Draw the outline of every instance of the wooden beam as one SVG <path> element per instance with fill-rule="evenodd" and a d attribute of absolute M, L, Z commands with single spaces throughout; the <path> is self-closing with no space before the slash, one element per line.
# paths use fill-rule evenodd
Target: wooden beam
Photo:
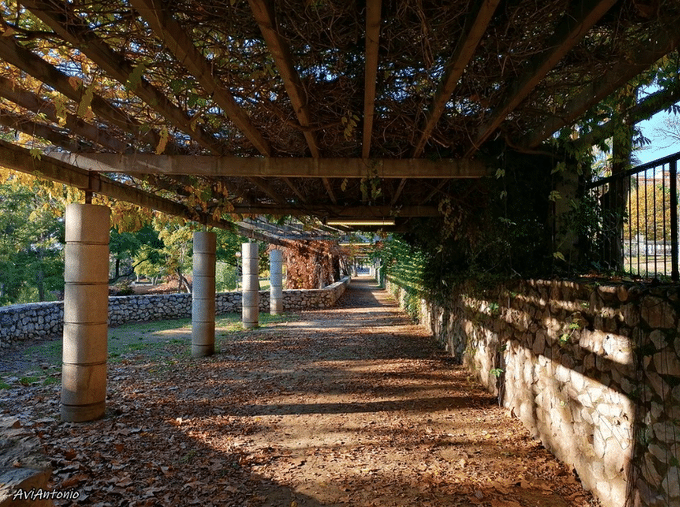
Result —
<path fill-rule="evenodd" d="M 335 196 L 329 179 L 325 177 L 322 180 L 324 186 L 329 197 L 334 205 L 337 204 L 337 200 Z"/>
<path fill-rule="evenodd" d="M 277 29 L 272 4 L 265 0 L 248 0 L 255 19 L 259 26 L 271 55 L 274 59 L 299 122 L 303 129 L 303 133 L 313 158 L 317 158 L 321 156 L 314 132 L 310 129 L 311 123 L 311 116 L 306 95 L 299 76 L 294 67 L 291 53 L 287 43 L 280 35 Z M 332 190 L 331 183 L 324 178 L 323 183 L 332 202 L 338 203 Z"/>
<path fill-rule="evenodd" d="M 246 112 L 239 106 L 232 95 L 213 75 L 210 63 L 196 48 L 190 38 L 175 19 L 170 16 L 159 0 L 130 0 L 131 5 L 141 14 L 167 48 L 175 57 L 197 80 L 206 92 L 219 106 L 236 126 L 242 131 L 260 153 L 267 156 L 271 155 L 271 147 L 252 123 Z"/>
<path fill-rule="evenodd" d="M 375 104 L 376 89 L 378 66 L 379 40 L 380 33 L 381 11 L 381 0 L 367 0 L 366 5 L 365 66 L 364 105 L 363 139 L 362 144 L 362 158 L 369 158 L 370 153 Z"/>
<path fill-rule="evenodd" d="M 402 193 L 404 188 L 407 181 L 407 179 L 406 178 L 402 178 L 393 196 L 391 201 L 391 205 L 394 206 L 398 200 Z"/>
<path fill-rule="evenodd" d="M 316 139 L 312 131 L 306 127 L 311 126 L 310 114 L 306 95 L 299 76 L 294 67 L 291 53 L 287 43 L 279 33 L 274 19 L 273 6 L 266 0 L 248 0 L 255 19 L 259 26 L 268 48 L 275 62 L 299 122 L 304 129 L 304 135 L 309 147 L 312 157 L 319 157 L 320 155 Z"/>
<path fill-rule="evenodd" d="M 66 22 L 63 3 L 56 3 L 45 0 L 26 0 L 21 2 L 27 7 L 66 41 L 77 47 L 109 74 L 113 78 L 124 84 L 128 81 L 130 75 L 134 70 L 131 64 L 122 56 L 115 52 L 103 42 L 96 37 L 89 27 L 81 20 L 72 16 L 67 20 L 71 22 L 68 29 L 64 26 Z M 134 92 L 176 127 L 183 131 L 202 146 L 218 155 L 222 153 L 222 147 L 216 139 L 208 135 L 198 127 L 192 128 L 191 119 L 179 108 L 170 102 L 165 95 L 142 78 L 140 84 L 136 86 Z M 269 190 L 257 180 L 249 180 L 267 194 Z M 151 134 L 155 141 L 154 148 L 158 146 L 160 138 L 156 132 Z M 59 92 L 73 91 L 66 77 L 67 84 Z M 24 69 L 20 59 L 17 67 Z M 91 106 L 95 109 L 95 99 Z M 175 143 L 167 143 L 172 147 Z"/>
<path fill-rule="evenodd" d="M 452 55 L 445 67 L 445 73 L 439 85 L 434 98 L 426 115 L 426 120 L 420 137 L 415 147 L 413 154 L 414 158 L 419 157 L 422 153 L 426 144 L 445 109 L 446 104 L 450 98 L 474 53 L 491 20 L 500 0 L 478 0 L 473 15 L 468 15 L 462 35 L 459 39 Z"/>
<path fill-rule="evenodd" d="M 31 119 L 23 116 L 18 115 L 0 108 L 0 124 L 19 131 L 34 137 L 41 138 L 50 142 L 55 146 L 58 146 L 70 151 L 78 152 L 83 150 L 87 150 L 88 146 L 78 140 L 70 138 L 69 136 L 47 125 L 35 122 Z"/>
<path fill-rule="evenodd" d="M 534 148 L 558 130 L 575 122 L 582 114 L 639 74 L 649 68 L 658 60 L 680 46 L 680 33 L 677 31 L 671 34 L 663 30 L 659 30 L 647 39 L 647 44 L 638 46 L 637 50 L 630 57 L 620 61 L 602 76 L 598 77 L 584 86 L 581 92 L 569 100 L 563 111 L 550 118 L 539 128 L 517 142 L 521 147 Z"/>
<path fill-rule="evenodd" d="M 280 193 L 276 191 L 273 187 L 268 181 L 261 178 L 254 178 L 252 177 L 248 179 L 255 184 L 269 197 L 275 202 L 281 205 L 285 202 L 283 198 Z"/>
<path fill-rule="evenodd" d="M 0 140 L 0 165 L 18 171 L 42 177 L 84 190 L 90 191 L 159 211 L 192 220 L 201 221 L 201 219 L 210 220 L 209 216 L 202 216 L 182 204 L 159 197 L 152 194 L 115 181 L 105 176 L 74 167 L 68 164 L 50 157 L 33 158 L 28 150 Z"/>
<path fill-rule="evenodd" d="M 49 86 L 73 101 L 80 103 L 85 90 L 74 88 L 70 82 L 69 77 L 38 56 L 22 47 L 11 37 L 0 37 L 0 58 L 11 64 Z M 143 128 L 141 124 L 122 111 L 113 106 L 99 95 L 94 94 L 91 104 L 92 109 L 96 116 L 110 123 L 131 134 L 141 142 L 151 145 L 155 148 L 160 140 L 160 136 L 154 131 Z M 173 143 L 168 143 L 168 153 L 177 152 Z"/>
<path fill-rule="evenodd" d="M 77 48 L 85 54 L 111 77 L 126 86 L 136 67 L 122 55 L 111 48 L 103 41 L 97 37 L 86 21 L 71 13 L 68 4 L 47 0 L 20 0 L 30 11 L 51 28 L 63 39 Z M 176 128 L 184 132 L 201 146 L 216 154 L 221 154 L 224 150 L 219 141 L 206 133 L 199 127 L 192 124 L 192 119 L 181 109 L 170 101 L 166 95 L 151 84 L 142 76 L 140 82 L 129 89 L 144 101 L 153 109 L 163 116 Z"/>
<path fill-rule="evenodd" d="M 211 177 L 263 177 L 340 178 L 364 178 L 368 177 L 391 178 L 442 178 L 447 179 L 470 178 L 478 178 L 490 175 L 489 171 L 481 161 L 468 159 L 442 159 L 437 161 L 425 159 L 373 159 L 369 160 L 357 158 L 340 159 L 233 157 L 216 157 L 208 156 L 132 154 L 96 154 L 80 155 L 59 154 L 63 160 L 85 169 L 94 171 L 145 174 L 196 175 Z"/>
<path fill-rule="evenodd" d="M 252 206 L 240 205 L 234 205 L 234 213 L 242 214 L 294 216 L 312 216 L 342 219 L 377 219 L 417 217 L 434 217 L 442 215 L 436 206 L 391 206 L 387 205 L 365 206 L 348 206 L 332 205 L 316 206 L 312 205 L 299 207 L 289 206 L 276 206 L 256 205 Z"/>
<path fill-rule="evenodd" d="M 1 96 L 34 113 L 43 115 L 49 121 L 59 124 L 56 108 L 54 104 L 43 100 L 36 95 L 28 91 L 21 89 L 18 84 L 13 82 L 6 78 L 0 76 L 0 96 Z M 127 144 L 112 136 L 103 129 L 87 123 L 80 118 L 68 113 L 65 116 L 65 122 L 64 127 L 68 129 L 74 134 L 89 140 L 105 148 L 118 152 L 123 152 L 127 150 Z"/>
<path fill-rule="evenodd" d="M 83 190 L 104 195 L 113 199 L 129 202 L 143 207 L 156 210 L 172 216 L 177 216 L 209 226 L 233 231 L 241 235 L 281 245 L 279 238 L 257 232 L 225 220 L 215 219 L 212 215 L 190 208 L 183 204 L 172 201 L 110 179 L 105 176 L 74 167 L 61 161 L 46 157 L 36 158 L 31 156 L 29 150 L 0 140 L 0 166 L 16 171 L 55 181 Z"/>
<path fill-rule="evenodd" d="M 676 85 L 674 87 L 659 91 L 649 95 L 639 103 L 629 109 L 624 115 L 628 124 L 633 125 L 649 118 L 661 110 L 666 109 L 680 100 L 680 86 Z M 574 148 L 577 150 L 592 146 L 612 136 L 619 123 L 613 118 L 606 123 L 594 129 L 589 133 L 576 139 L 573 144 Z"/>
<path fill-rule="evenodd" d="M 295 184 L 291 179 L 286 177 L 287 178 L 281 178 L 284 182 L 293 192 L 303 204 L 307 202 L 307 200 L 304 195 L 303 195 Z"/>
<path fill-rule="evenodd" d="M 587 33 L 594 24 L 615 4 L 617 0 L 577 0 L 570 11 L 565 13 L 555 29 L 553 34 L 544 45 L 546 50 L 534 56 L 529 63 L 525 72 L 518 78 L 514 80 L 492 112 L 489 118 L 477 133 L 466 156 L 472 156 L 505 119 L 530 93 L 547 74 Z"/>
<path fill-rule="evenodd" d="M 441 189 L 446 185 L 447 181 L 448 180 L 443 180 L 436 187 L 435 186 L 423 201 L 422 200 L 422 205 L 424 205 L 428 203 L 437 193 L 441 192 Z"/>

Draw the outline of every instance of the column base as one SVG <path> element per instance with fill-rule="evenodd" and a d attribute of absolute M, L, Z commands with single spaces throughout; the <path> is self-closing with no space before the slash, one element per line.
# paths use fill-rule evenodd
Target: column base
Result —
<path fill-rule="evenodd" d="M 62 404 L 60 410 L 62 422 L 84 422 L 91 421 L 102 418 L 105 414 L 105 402 L 103 401 L 94 404 L 78 406 Z"/>
<path fill-rule="evenodd" d="M 213 355 L 215 352 L 215 348 L 214 344 L 202 345 L 192 344 L 192 348 L 191 351 L 192 357 L 207 357 Z"/>

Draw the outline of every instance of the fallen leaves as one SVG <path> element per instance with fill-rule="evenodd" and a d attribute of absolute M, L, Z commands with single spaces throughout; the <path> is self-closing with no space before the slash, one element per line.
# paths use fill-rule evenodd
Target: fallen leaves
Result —
<path fill-rule="evenodd" d="M 42 439 L 54 467 L 53 489 L 77 488 L 86 505 L 189 505 L 298 507 L 335 504 L 358 506 L 440 506 L 525 507 L 538 504 L 559 507 L 581 507 L 598 505 L 578 484 L 570 470 L 548 454 L 479 387 L 469 381 L 465 371 L 451 364 L 420 327 L 414 326 L 392 306 L 378 306 L 388 298 L 382 293 L 349 291 L 337 310 L 305 313 L 306 318 L 282 327 L 239 333 L 213 357 L 199 360 L 177 354 L 168 362 L 168 352 L 159 348 L 159 358 L 109 363 L 108 417 L 86 424 L 58 423 L 58 386 L 22 386 L 7 406 L 31 420 L 31 430 Z"/>

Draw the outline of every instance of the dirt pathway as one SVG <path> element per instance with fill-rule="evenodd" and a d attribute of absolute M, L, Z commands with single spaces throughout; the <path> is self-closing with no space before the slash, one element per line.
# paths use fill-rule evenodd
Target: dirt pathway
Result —
<path fill-rule="evenodd" d="M 490 397 L 440 351 L 421 328 L 412 324 L 386 293 L 365 279 L 357 279 L 333 310 L 306 312 L 299 319 L 233 335 L 214 357 L 199 360 L 183 357 L 153 361 L 132 358 L 110 365 L 108 415 L 101 421 L 80 425 L 57 423 L 56 386 L 35 387 L 31 392 L 32 430 L 41 437 L 54 461 L 54 490 L 79 490 L 83 505 L 99 505 L 368 506 L 409 506 L 564 507 L 596 505 L 567 467 L 559 463 Z"/>

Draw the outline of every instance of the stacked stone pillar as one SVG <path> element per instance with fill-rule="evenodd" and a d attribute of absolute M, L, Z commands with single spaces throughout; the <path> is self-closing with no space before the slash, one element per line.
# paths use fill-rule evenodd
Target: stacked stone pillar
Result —
<path fill-rule="evenodd" d="M 89 421 L 102 417 L 105 412 L 107 356 L 109 241 L 110 219 L 109 207 L 89 204 L 71 204 L 66 207 L 65 222 L 65 277 L 61 416 L 63 421 L 78 422 Z"/>
<path fill-rule="evenodd" d="M 270 250 L 270 315 L 278 315 L 283 313 L 283 284 L 282 269 L 283 259 L 282 250 Z"/>
<path fill-rule="evenodd" d="M 192 356 L 199 357 L 212 355 L 215 350 L 215 284 L 216 262 L 216 234 L 211 232 L 194 232 L 193 239 L 193 278 L 192 301 Z"/>
<path fill-rule="evenodd" d="M 258 327 L 259 323 L 259 291 L 258 268 L 258 247 L 257 243 L 244 243 L 242 246 L 243 280 L 242 299 L 242 323 L 244 328 L 249 329 Z"/>

